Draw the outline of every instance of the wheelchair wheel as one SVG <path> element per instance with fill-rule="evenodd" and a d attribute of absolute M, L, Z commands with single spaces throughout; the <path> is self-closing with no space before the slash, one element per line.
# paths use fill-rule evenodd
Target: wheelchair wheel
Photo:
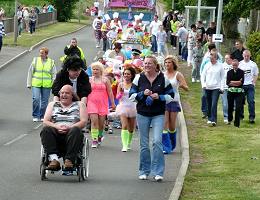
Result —
<path fill-rule="evenodd" d="M 85 138 L 85 144 L 83 148 L 83 154 L 82 167 L 80 169 L 80 173 L 82 177 L 83 180 L 86 180 L 88 178 L 89 174 L 89 142 L 87 138 Z"/>

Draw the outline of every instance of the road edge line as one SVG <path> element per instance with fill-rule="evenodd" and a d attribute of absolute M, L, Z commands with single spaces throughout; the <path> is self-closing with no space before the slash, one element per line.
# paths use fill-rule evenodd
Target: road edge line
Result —
<path fill-rule="evenodd" d="M 185 178 L 189 164 L 190 159 L 189 150 L 189 146 L 188 137 L 187 128 L 183 112 L 183 109 L 180 110 L 182 110 L 178 115 L 178 120 L 180 124 L 180 139 L 182 155 L 182 159 L 181 166 L 178 173 L 173 189 L 170 195 L 169 200 L 178 200 L 181 194 Z"/>

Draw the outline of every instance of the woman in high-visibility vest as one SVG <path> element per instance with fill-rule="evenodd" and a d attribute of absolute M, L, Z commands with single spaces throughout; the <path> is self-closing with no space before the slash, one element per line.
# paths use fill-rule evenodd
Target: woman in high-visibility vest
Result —
<path fill-rule="evenodd" d="M 54 61 L 48 57 L 48 52 L 49 52 L 48 48 L 44 47 L 41 47 L 39 53 L 39 57 L 34 57 L 32 62 L 28 71 L 27 82 L 27 88 L 32 89 L 32 106 L 33 110 L 32 112 L 33 122 L 42 121 L 43 118 L 47 107 L 51 89 L 54 80 L 56 75 L 56 67 Z"/>

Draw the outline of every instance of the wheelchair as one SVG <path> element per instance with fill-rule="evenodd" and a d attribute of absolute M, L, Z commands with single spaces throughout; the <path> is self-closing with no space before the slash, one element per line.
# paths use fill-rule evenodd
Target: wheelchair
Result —
<path fill-rule="evenodd" d="M 42 181 L 47 180 L 47 176 L 50 174 L 53 174 L 60 171 L 62 172 L 62 175 L 64 175 L 68 176 L 76 174 L 78 176 L 78 180 L 79 182 L 83 181 L 87 179 L 89 175 L 89 142 L 88 138 L 84 136 L 82 149 L 78 154 L 73 167 L 72 169 L 65 169 L 62 165 L 61 169 L 57 170 L 52 170 L 48 169 L 49 160 L 46 152 L 42 145 L 41 146 L 41 156 L 40 173 L 41 179 Z M 58 156 L 59 158 L 63 158 L 64 153 L 59 153 Z"/>

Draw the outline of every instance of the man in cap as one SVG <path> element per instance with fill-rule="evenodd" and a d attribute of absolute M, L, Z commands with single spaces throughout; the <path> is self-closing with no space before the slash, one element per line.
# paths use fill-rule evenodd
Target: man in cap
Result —
<path fill-rule="evenodd" d="M 132 49 L 132 64 L 136 71 L 136 72 L 140 73 L 138 72 L 142 71 L 143 62 L 140 57 L 140 56 L 142 52 L 140 50 L 136 49 Z"/>

